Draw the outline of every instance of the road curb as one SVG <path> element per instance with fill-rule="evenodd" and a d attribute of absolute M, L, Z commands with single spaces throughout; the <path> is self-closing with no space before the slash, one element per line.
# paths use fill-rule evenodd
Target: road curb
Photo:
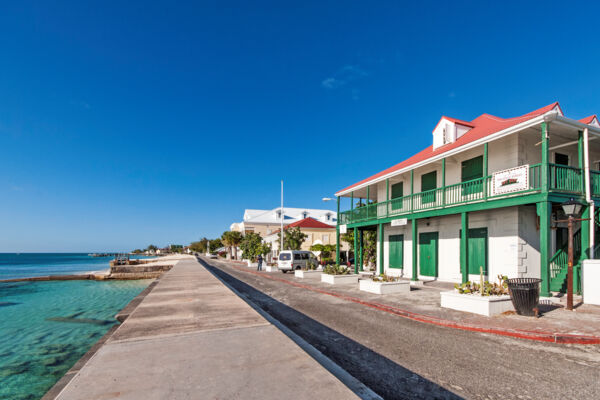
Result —
<path fill-rule="evenodd" d="M 240 268 L 235 265 L 229 265 L 238 270 L 269 279 L 282 282 L 297 287 L 349 301 L 408 319 L 416 321 L 454 329 L 497 335 L 541 342 L 563 344 L 584 344 L 582 345 L 600 344 L 600 336 L 584 335 L 567 334 L 551 332 L 543 332 L 512 329 L 493 328 L 469 324 L 465 324 L 404 310 L 396 307 L 375 302 L 367 301 L 359 298 L 338 293 L 283 279 L 261 273 L 244 268 Z"/>

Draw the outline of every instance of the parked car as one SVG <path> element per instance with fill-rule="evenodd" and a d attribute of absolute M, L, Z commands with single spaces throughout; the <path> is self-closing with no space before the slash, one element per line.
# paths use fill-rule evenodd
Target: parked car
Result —
<path fill-rule="evenodd" d="M 298 269 L 305 269 L 309 267 L 316 268 L 318 265 L 318 261 L 314 254 L 310 251 L 292 250 L 283 250 L 279 255 L 277 262 L 278 269 L 284 273 Z"/>

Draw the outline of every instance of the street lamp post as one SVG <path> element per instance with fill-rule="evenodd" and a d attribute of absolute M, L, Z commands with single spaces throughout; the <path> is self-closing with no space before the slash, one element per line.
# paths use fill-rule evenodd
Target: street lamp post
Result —
<path fill-rule="evenodd" d="M 580 213 L 582 206 L 583 205 L 572 198 L 570 200 L 565 202 L 561 205 L 566 216 L 567 216 L 568 230 L 568 258 L 567 281 L 567 302 L 566 309 L 573 311 L 573 266 L 574 260 L 573 247 L 573 223 L 576 221 L 580 221 L 585 220 L 576 218 Z"/>

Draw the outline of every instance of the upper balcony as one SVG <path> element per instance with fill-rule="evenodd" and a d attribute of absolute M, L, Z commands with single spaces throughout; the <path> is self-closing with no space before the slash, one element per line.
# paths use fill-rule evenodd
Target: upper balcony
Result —
<path fill-rule="evenodd" d="M 388 200 L 362 205 L 339 214 L 339 224 L 349 224 L 369 221 L 398 216 L 405 216 L 415 213 L 438 209 L 444 209 L 469 204 L 494 201 L 511 197 L 528 195 L 542 192 L 542 164 L 529 165 L 528 187 L 522 190 L 497 194 L 493 189 L 494 184 L 493 179 L 495 175 L 490 175 L 468 181 L 443 186 L 435 189 L 412 194 Z M 578 195 L 583 195 L 584 191 L 581 169 L 563 165 L 548 164 L 548 192 Z M 600 198 L 600 171 L 590 171 L 590 183 L 592 196 Z M 505 182 L 500 182 L 506 186 L 512 184 L 508 178 Z"/>

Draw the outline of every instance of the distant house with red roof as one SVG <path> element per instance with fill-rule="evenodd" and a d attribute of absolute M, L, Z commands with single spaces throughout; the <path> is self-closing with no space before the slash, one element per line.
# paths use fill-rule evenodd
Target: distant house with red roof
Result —
<path fill-rule="evenodd" d="M 499 275 L 542 278 L 542 295 L 549 295 L 550 291 L 564 291 L 566 287 L 566 226 L 552 222 L 562 218 L 560 204 L 573 197 L 583 203 L 584 216 L 592 218 L 592 222 L 583 221 L 577 229 L 575 240 L 582 249 L 576 256 L 576 274 L 582 260 L 593 256 L 597 236 L 595 218 L 600 192 L 600 125 L 595 115 L 578 120 L 566 117 L 557 102 L 520 116 L 507 118 L 484 114 L 470 121 L 442 116 L 433 129 L 431 145 L 397 164 L 337 191 L 338 209 L 343 198 L 349 207 L 338 215 L 338 231 L 354 230 L 357 250 L 357 269 L 366 268 L 360 260 L 362 231 L 377 231 L 377 272 L 407 277 L 413 280 L 436 280 L 456 282 L 478 279 L 480 268 L 491 282 Z M 390 144 L 382 151 L 393 151 L 394 145 Z M 576 275 L 576 287 L 579 287 L 580 275 Z"/>
<path fill-rule="evenodd" d="M 284 232 L 292 228 L 299 228 L 301 232 L 308 236 L 302 245 L 300 250 L 310 250 L 311 247 L 316 244 L 331 245 L 336 245 L 336 227 L 326 223 L 322 222 L 310 217 L 307 217 L 284 226 Z M 273 256 L 277 256 L 279 252 L 280 242 L 279 236 L 280 228 L 265 237 L 264 241 L 271 244 Z M 348 251 L 349 247 L 347 243 L 343 242 L 341 244 L 342 257 Z"/>

